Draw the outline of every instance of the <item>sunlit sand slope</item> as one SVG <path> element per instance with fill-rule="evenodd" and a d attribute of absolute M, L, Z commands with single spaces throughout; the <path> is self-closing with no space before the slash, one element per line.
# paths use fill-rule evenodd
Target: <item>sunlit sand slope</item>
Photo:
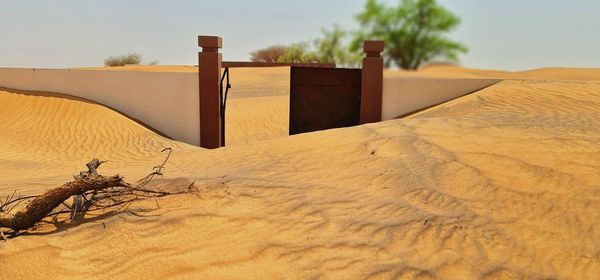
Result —
<path fill-rule="evenodd" d="M 10 158 L 8 171 L 2 170 L 0 196 L 15 188 L 26 192 L 34 183 L 36 192 L 67 179 L 92 155 L 111 160 L 101 172 L 126 174 L 133 180 L 161 159 L 156 151 L 169 144 L 175 147 L 162 188 L 178 188 L 194 181 L 200 192 L 132 204 L 127 212 L 67 229 L 35 232 L 0 244 L 0 279 L 38 278 L 105 279 L 123 278 L 240 279 L 342 279 L 357 278 L 380 279 L 596 279 L 600 270 L 600 82 L 505 81 L 477 93 L 428 110 L 409 118 L 348 128 L 306 134 L 207 151 L 168 141 L 125 119 L 86 103 L 1 93 L 2 105 L 18 106 L 12 113 L 0 112 L 1 158 Z M 63 110 L 59 116 L 50 109 Z"/>
<path fill-rule="evenodd" d="M 394 69 L 389 69 L 384 72 L 386 77 L 409 77 L 416 78 L 420 77 L 439 78 L 457 78 L 462 79 L 466 78 L 473 79 L 506 79 L 529 80 L 574 80 L 578 81 L 585 80 L 591 80 L 600 81 L 600 68 L 564 68 L 556 67 L 535 69 L 524 71 L 517 71 L 513 72 L 509 71 L 492 70 L 469 68 L 447 65 L 435 65 L 422 68 L 417 71 L 409 71 Z"/>
<path fill-rule="evenodd" d="M 134 162 L 158 159 L 154 153 L 168 146 L 183 147 L 188 145 L 169 140 L 158 135 L 139 124 L 116 112 L 98 104 L 53 93 L 29 92 L 4 89 L 0 89 L 0 183 L 0 192 L 18 187 L 22 191 L 30 193 L 67 180 L 72 179 L 71 174 L 81 168 L 81 162 L 88 162 L 93 156 L 111 160 L 112 164 L 105 166 L 115 172 L 126 174 L 132 170 L 127 166 L 136 166 Z"/>
<path fill-rule="evenodd" d="M 386 74 L 390 76 L 425 77 L 454 78 L 483 78 L 506 79 L 550 80 L 600 80 L 600 68 L 562 68 L 558 67 L 544 68 L 513 72 L 507 71 L 491 70 L 467 68 L 456 66 L 430 66 L 416 71 L 386 70 Z"/>
<path fill-rule="evenodd" d="M 243 98 L 232 98 L 227 100 L 226 119 L 226 145 L 236 145 L 250 143 L 274 138 L 285 137 L 289 135 L 289 96 L 264 96 L 266 97 Z"/>

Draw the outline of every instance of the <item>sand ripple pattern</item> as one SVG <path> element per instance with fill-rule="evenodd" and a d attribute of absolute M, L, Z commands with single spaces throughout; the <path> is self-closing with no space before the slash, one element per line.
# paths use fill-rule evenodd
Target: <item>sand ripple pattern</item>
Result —
<path fill-rule="evenodd" d="M 405 119 L 307 134 L 230 147 L 210 152 L 183 146 L 177 148 L 169 170 L 174 172 L 161 183 L 168 189 L 194 180 L 201 191 L 196 194 L 176 196 L 132 205 L 130 212 L 63 231 L 22 237 L 0 245 L 0 278 L 11 279 L 68 275 L 72 278 L 197 279 L 598 279 L 600 269 L 600 83 L 569 81 L 504 81 L 494 86 Z M 82 124 L 87 118 L 61 121 L 49 113 L 39 119 L 53 118 L 27 133 L 20 132 L 4 138 L 6 131 L 26 131 L 14 121 L 36 115 L 15 110 L 18 118 L 8 119 L 4 113 L 0 116 L 3 132 L 1 158 L 16 161 L 24 180 L 41 183 L 43 179 L 29 173 L 37 168 L 33 157 L 63 154 L 62 160 L 77 164 L 83 148 L 90 146 L 116 158 L 114 163 L 127 171 L 127 161 L 141 161 L 163 142 L 136 126 L 116 125 L 98 118 L 93 124 L 101 129 L 97 132 Z M 52 143 L 31 139 L 35 132 L 46 135 L 54 129 L 70 136 Z M 41 115 L 47 103 L 32 98 L 28 106 Z M 81 130 L 90 132 L 93 136 L 71 139 Z M 12 149 L 21 149 L 23 156 L 18 156 Z M 23 147 L 22 141 L 30 141 L 30 147 Z"/>
<path fill-rule="evenodd" d="M 0 191 L 15 186 L 32 183 L 37 184 L 42 188 L 46 185 L 67 181 L 73 172 L 82 168 L 82 164 L 94 157 L 109 159 L 114 163 L 108 167 L 112 172 L 125 169 L 128 176 L 134 169 L 124 167 L 143 162 L 157 162 L 160 158 L 159 151 L 168 146 L 182 147 L 187 145 L 161 137 L 130 119 L 103 106 L 89 102 L 67 98 L 58 94 L 37 92 L 25 92 L 16 90 L 2 89 L 0 93 L 0 172 Z M 26 191 L 40 191 L 37 187 L 28 187 Z M 27 174 L 32 172 L 38 175 Z"/>

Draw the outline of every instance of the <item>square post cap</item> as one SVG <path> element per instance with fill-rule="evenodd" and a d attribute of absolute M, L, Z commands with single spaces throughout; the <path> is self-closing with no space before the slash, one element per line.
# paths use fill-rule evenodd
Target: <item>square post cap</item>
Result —
<path fill-rule="evenodd" d="M 217 36 L 198 36 L 198 46 L 204 48 L 222 48 L 222 38 Z"/>
<path fill-rule="evenodd" d="M 378 40 L 365 40 L 363 44 L 363 50 L 365 53 L 379 56 L 380 53 L 383 52 L 384 48 L 384 41 Z"/>

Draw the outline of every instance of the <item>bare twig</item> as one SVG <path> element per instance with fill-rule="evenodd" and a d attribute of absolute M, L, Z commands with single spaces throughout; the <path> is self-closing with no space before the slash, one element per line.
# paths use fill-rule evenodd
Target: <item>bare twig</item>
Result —
<path fill-rule="evenodd" d="M 153 168 L 154 171 L 149 174 L 145 177 L 137 181 L 139 183 L 138 188 L 142 188 L 146 185 L 157 175 L 163 175 L 164 164 L 165 165 L 169 159 L 172 152 L 172 150 L 170 147 L 162 150 L 161 153 L 167 151 L 168 151 L 168 153 L 166 157 L 162 163 L 161 164 L 154 167 Z"/>
<path fill-rule="evenodd" d="M 0 212 L 9 213 L 21 203 L 22 201 L 30 199 L 37 197 L 38 196 L 19 196 L 15 198 L 16 190 L 12 193 L 13 194 L 7 196 L 5 200 L 0 200 Z"/>

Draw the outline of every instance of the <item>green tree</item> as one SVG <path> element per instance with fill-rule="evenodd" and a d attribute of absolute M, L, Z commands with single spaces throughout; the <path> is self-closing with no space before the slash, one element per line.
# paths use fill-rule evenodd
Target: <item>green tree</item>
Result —
<path fill-rule="evenodd" d="M 277 62 L 295 63 L 314 63 L 319 62 L 318 58 L 314 52 L 310 51 L 308 44 L 304 42 L 296 43 L 288 47 L 284 54 L 278 57 Z"/>
<path fill-rule="evenodd" d="M 318 60 L 322 63 L 334 63 L 339 66 L 347 66 L 349 67 L 358 65 L 362 57 L 361 52 L 351 51 L 350 49 L 344 42 L 348 34 L 348 33 L 340 28 L 339 25 L 334 25 L 332 29 L 322 29 L 323 37 L 315 40 L 314 43 L 316 50 L 315 54 Z"/>
<path fill-rule="evenodd" d="M 367 0 L 363 11 L 355 16 L 361 27 L 361 31 L 357 32 L 352 43 L 352 50 L 360 49 L 364 39 L 379 39 L 385 41 L 384 57 L 388 66 L 394 63 L 402 69 L 417 69 L 424 63 L 439 59 L 455 62 L 459 60 L 457 54 L 467 52 L 467 48 L 459 42 L 448 39 L 445 35 L 460 24 L 460 19 L 451 12 L 433 0 L 402 0 L 399 5 L 390 7 L 380 3 L 376 0 Z"/>

